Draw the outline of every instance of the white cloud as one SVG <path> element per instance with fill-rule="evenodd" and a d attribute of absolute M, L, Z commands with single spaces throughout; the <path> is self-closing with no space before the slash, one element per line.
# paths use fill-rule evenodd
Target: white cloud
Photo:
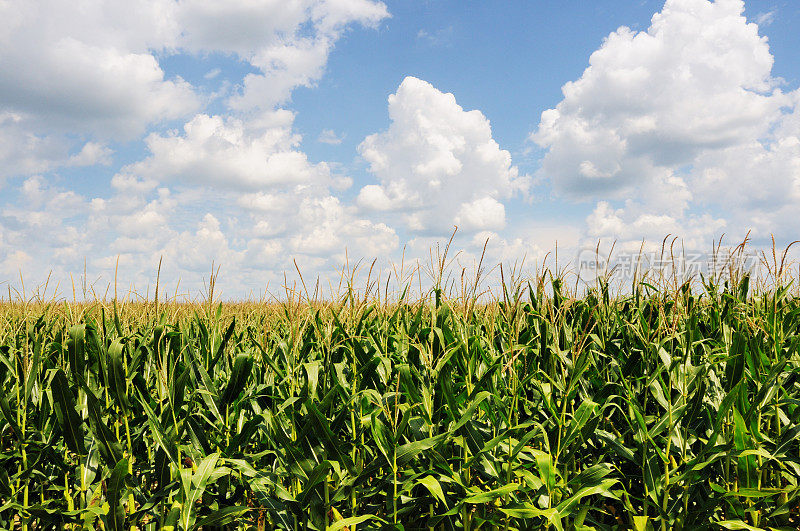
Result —
<path fill-rule="evenodd" d="M 106 164 L 111 153 L 103 145 L 110 139 L 132 140 L 153 124 L 184 116 L 196 108 L 199 102 L 191 86 L 180 78 L 167 79 L 152 52 L 175 45 L 176 28 L 171 22 L 172 2 L 167 0 L 138 0 L 117 4 L 96 0 L 91 0 L 77 4 L 55 0 L 32 2 L 13 0 L 0 3 L 0 115 L 13 120 L 0 119 L 0 141 L 7 149 L 0 148 L 0 173 L 5 176 L 26 175 L 65 166 Z"/>
<path fill-rule="evenodd" d="M 563 85 L 564 100 L 555 108 L 544 112 L 538 129 L 531 138 L 549 150 L 543 161 L 543 174 L 552 178 L 557 189 L 579 196 L 598 192 L 607 193 L 638 185 L 652 176 L 658 167 L 675 167 L 693 162 L 695 156 L 702 151 L 730 146 L 758 137 L 789 101 L 776 87 L 770 73 L 773 61 L 765 38 L 759 36 L 757 26 L 746 22 L 742 14 L 743 2 L 735 0 L 723 0 L 713 3 L 702 0 L 668 0 L 661 13 L 656 14 L 648 31 L 636 33 L 624 27 L 609 35 L 600 49 L 592 54 L 589 66 L 579 80 Z"/>
<path fill-rule="evenodd" d="M 165 256 L 179 268 L 198 272 L 210 270 L 212 261 L 217 264 L 225 264 L 227 268 L 234 269 L 241 260 L 241 253 L 234 251 L 230 249 L 227 236 L 223 231 L 219 221 L 213 214 L 206 214 L 198 224 L 195 230 L 182 232 L 178 237 L 171 241 L 171 245 L 165 249 Z"/>
<path fill-rule="evenodd" d="M 219 68 L 215 68 L 210 70 L 203 75 L 204 79 L 210 80 L 216 78 L 221 73 L 221 69 Z"/>
<path fill-rule="evenodd" d="M 133 176 L 124 174 L 115 174 L 111 180 L 111 187 L 116 191 L 122 193 L 132 193 L 136 194 L 145 193 L 155 189 L 158 183 L 154 180 L 149 180 L 139 179 Z"/>
<path fill-rule="evenodd" d="M 399 244 L 394 230 L 382 223 L 374 223 L 358 217 L 353 208 L 344 205 L 331 193 L 332 189 L 346 188 L 351 180 L 344 176 L 333 176 L 325 163 L 311 164 L 303 152 L 298 150 L 299 136 L 292 132 L 293 113 L 283 110 L 260 113 L 245 120 L 228 117 L 199 115 L 186 124 L 183 134 L 151 135 L 145 140 L 151 154 L 144 160 L 126 167 L 114 178 L 117 188 L 146 191 L 155 182 L 177 181 L 183 186 L 213 188 L 199 197 L 204 204 L 213 193 L 220 211 L 215 231 L 207 228 L 196 234 L 184 231 L 178 240 L 177 249 L 190 249 L 185 242 L 198 240 L 203 235 L 210 237 L 218 231 L 226 232 L 221 224 L 223 212 L 233 220 L 244 245 L 224 251 L 231 257 L 230 262 L 254 268 L 284 269 L 293 267 L 290 258 L 294 256 L 317 257 L 321 267 L 347 249 L 351 252 L 369 255 L 390 250 Z M 284 256 L 267 264 L 263 258 L 277 249 L 285 250 Z M 139 227 L 141 212 L 126 216 L 126 224 Z M 199 257 L 187 261 L 197 267 Z M 222 252 L 222 246 L 216 245 L 211 247 Z M 157 221 L 154 214 L 146 220 Z"/>
<path fill-rule="evenodd" d="M 327 129 L 323 129 L 318 138 L 318 142 L 334 145 L 340 145 L 344 139 L 344 135 L 337 135 L 333 130 Z"/>
<path fill-rule="evenodd" d="M 102 210 L 111 216 L 105 223 L 115 226 L 123 238 L 118 238 L 113 247 L 116 252 L 135 248 L 152 256 L 161 253 L 177 268 L 200 272 L 208 268 L 212 257 L 225 264 L 226 271 L 240 277 L 250 271 L 284 271 L 293 269 L 293 257 L 311 274 L 324 270 L 332 271 L 346 251 L 359 256 L 370 256 L 390 252 L 398 246 L 398 238 L 393 228 L 361 218 L 353 210 L 330 193 L 345 178 L 332 176 L 326 164 L 310 164 L 302 152 L 292 149 L 296 142 L 289 127 L 279 127 L 273 119 L 271 128 L 262 129 L 256 134 L 251 132 L 252 123 L 218 117 L 199 116 L 188 125 L 183 136 L 152 136 L 147 140 L 152 154 L 148 159 L 128 167 L 114 178 L 115 188 L 134 195 L 151 193 L 156 181 L 174 180 L 194 191 L 191 197 L 142 204 L 141 199 L 122 206 L 103 205 Z M 209 213 L 196 228 L 175 229 L 175 211 L 181 212 L 196 204 L 214 206 L 214 213 Z M 145 242 L 130 239 L 136 234 L 152 242 L 148 252 Z M 291 121 L 292 114 L 279 110 L 279 114 Z M 121 208 L 123 213 L 115 219 L 112 214 Z"/>
<path fill-rule="evenodd" d="M 80 6 L 60 1 L 30 2 L 4 2 L 0 8 L 0 19 L 4 20 L 0 45 L 3 67 L 0 71 L 0 105 L 3 110 L 19 113 L 34 131 L 53 130 L 129 139 L 141 134 L 149 123 L 182 116 L 191 111 L 197 104 L 192 88 L 180 79 L 167 80 L 151 50 L 164 48 L 174 43 L 174 29 L 162 14 L 171 7 L 171 2 L 156 0 L 110 5 L 100 1 L 83 2 Z"/>
<path fill-rule="evenodd" d="M 297 209 L 293 223 L 298 223 L 307 229 L 289 239 L 291 248 L 299 254 L 331 256 L 329 255 L 344 254 L 345 248 L 357 256 L 373 255 L 378 256 L 387 254 L 397 247 L 398 239 L 394 231 L 383 223 L 374 224 L 366 220 L 353 219 L 339 200 L 333 197 L 305 199 Z"/>
<path fill-rule="evenodd" d="M 266 51 L 290 47 L 305 36 L 313 40 L 335 40 L 348 24 L 356 22 L 372 27 L 389 15 L 384 3 L 367 0 L 296 0 L 289 2 L 282 0 L 212 2 L 205 0 L 181 0 L 175 8 L 175 18 L 178 25 L 183 31 L 180 37 L 182 46 L 195 51 L 219 51 L 236 54 L 254 64 L 260 64 L 253 58 Z"/>
<path fill-rule="evenodd" d="M 586 236 L 583 242 L 592 249 L 599 241 L 611 238 L 618 241 L 616 249 L 626 252 L 632 252 L 638 249 L 643 240 L 649 246 L 659 246 L 664 238 L 668 235 L 680 237 L 683 245 L 692 250 L 708 250 L 715 236 L 719 235 L 727 226 L 725 221 L 706 214 L 679 216 L 672 216 L 662 213 L 655 213 L 647 207 L 639 203 L 627 202 L 624 208 L 614 209 L 609 202 L 600 201 L 586 220 L 587 226 Z"/>
<path fill-rule="evenodd" d="M 18 278 L 20 275 L 24 277 L 30 265 L 33 261 L 33 257 L 21 250 L 15 250 L 4 256 L 0 253 L 0 274 L 7 278 Z"/>
<path fill-rule="evenodd" d="M 493 139 L 489 122 L 479 110 L 465 111 L 457 104 L 454 95 L 441 92 L 428 83 L 412 76 L 403 80 L 396 93 L 389 97 L 389 113 L 392 123 L 387 131 L 368 136 L 359 146 L 359 153 L 369 164 L 369 170 L 379 179 L 380 185 L 366 185 L 360 192 L 356 203 L 366 210 L 403 211 L 404 224 L 413 231 L 447 232 L 456 224 L 463 224 L 465 230 L 497 229 L 505 222 L 503 205 L 499 201 L 528 190 L 529 180 L 512 165 L 510 153 L 501 149 Z"/>
<path fill-rule="evenodd" d="M 366 0 L 299 0 L 287 3 L 282 0 L 211 2 L 200 0 L 138 0 L 117 4 L 101 0 L 88 0 L 77 5 L 59 0 L 32 2 L 12 0 L 0 4 L 0 116 L 14 116 L 14 127 L 0 119 L 0 137 L 15 137 L 8 153 L 0 152 L 3 175 L 29 174 L 71 163 L 65 154 L 81 149 L 75 143 L 133 140 L 155 125 L 192 115 L 202 104 L 193 86 L 178 77 L 167 80 L 156 56 L 179 53 L 202 54 L 211 52 L 236 55 L 259 71 L 243 80 L 243 90 L 229 102 L 240 110 L 270 110 L 287 99 L 296 86 L 309 86 L 322 75 L 331 47 L 352 22 L 372 27 L 389 15 L 383 3 Z M 104 162 L 106 157 L 100 156 L 95 162 Z"/>
<path fill-rule="evenodd" d="M 359 205 L 368 210 L 383 211 L 389 211 L 396 208 L 394 202 L 387 194 L 382 186 L 376 185 L 365 185 L 360 191 L 357 200 Z M 393 195 L 395 199 L 399 199 L 404 192 L 398 189 Z M 403 195 L 402 199 L 406 199 Z"/>
<path fill-rule="evenodd" d="M 0 92 L 3 110 L 18 112 L 37 123 L 105 136 L 132 138 L 141 133 L 149 123 L 184 116 L 199 104 L 190 85 L 179 79 L 166 80 L 153 52 L 184 50 L 194 53 L 209 52 L 234 53 L 263 72 L 249 77 L 245 84 L 269 89 L 270 96 L 252 94 L 248 87 L 240 97 L 258 107 L 269 108 L 285 100 L 295 86 L 310 84 L 321 75 L 329 51 L 346 27 L 353 22 L 373 26 L 389 15 L 384 4 L 367 0 L 300 0 L 287 3 L 283 0 L 211 2 L 200 0 L 136 0 L 122 4 L 93 0 L 76 5 L 64 1 L 27 2 L 16 0 L 0 4 L 0 55 L 4 64 L 0 72 Z"/>
<path fill-rule="evenodd" d="M 233 107 L 241 110 L 270 109 L 285 102 L 297 86 L 311 86 L 322 74 L 331 49 L 348 25 L 358 23 L 373 27 L 389 15 L 384 3 L 367 0 L 300 0 L 288 3 L 281 0 L 269 0 L 257 3 L 246 1 L 217 3 L 200 0 L 186 0 L 181 2 L 177 17 L 184 30 L 182 44 L 191 50 L 200 51 L 212 50 L 234 53 L 258 69 L 259 73 L 252 73 L 245 76 L 242 92 L 230 100 Z"/>
<path fill-rule="evenodd" d="M 7 180 L 0 209 L 0 282 L 14 278 L 18 268 L 39 279 L 51 269 L 62 280 L 87 265 L 102 282 L 110 281 L 118 258 L 121 277 L 141 288 L 153 279 L 159 259 L 163 257 L 162 280 L 196 292 L 212 261 L 221 264 L 226 287 L 236 295 L 280 277 L 281 271 L 292 271 L 294 258 L 308 276 L 329 275 L 347 259 L 396 256 L 401 243 L 395 227 L 410 235 L 407 259 L 421 258 L 458 224 L 454 249 L 464 249 L 458 263 L 475 264 L 488 236 L 487 264 L 542 258 L 558 239 L 559 249 L 618 238 L 618 249 L 636 250 L 642 237 L 658 245 L 667 231 L 683 236 L 686 245 L 705 249 L 715 234 L 753 229 L 756 236 L 795 231 L 800 181 L 800 92 L 781 92 L 766 39 L 743 18 L 741 1 L 669 0 L 645 33 L 620 28 L 595 52 L 581 78 L 564 86 L 564 100 L 544 114 L 532 138 L 546 150 L 542 173 L 565 198 L 599 200 L 581 228 L 536 226 L 530 218 L 509 220 L 511 198 L 528 196 L 531 183 L 494 139 L 488 119 L 478 110 L 465 111 L 452 96 L 421 80 L 408 76 L 389 99 L 390 127 L 363 140 L 358 149 L 376 180 L 361 187 L 353 203 L 340 193 L 354 182 L 335 165 L 309 159 L 294 126 L 295 114 L 283 108 L 297 87 L 312 87 L 323 75 L 332 47 L 352 25 L 375 27 L 389 15 L 383 3 L 369 0 L 235 0 L 220 3 L 201 0 L 137 0 L 128 4 L 89 0 L 75 4 L 51 0 L 29 3 L 0 0 L 0 176 L 25 175 L 24 181 Z M 218 68 L 197 70 L 221 89 L 209 95 L 179 78 L 165 75 L 160 59 L 177 54 L 235 62 L 251 73 L 237 80 Z M 57 173 L 58 168 L 109 165 L 129 155 L 116 141 L 142 140 L 146 156 L 109 170 L 110 183 L 85 188 L 102 194 L 78 193 L 67 180 L 76 170 Z M 338 145 L 345 138 L 342 131 L 323 130 L 316 141 Z M 422 41 L 446 35 L 420 33 Z"/>
<path fill-rule="evenodd" d="M 93 240 L 86 231 L 75 226 L 76 222 L 90 208 L 85 198 L 74 192 L 53 187 L 42 177 L 34 176 L 23 181 L 15 191 L 10 191 L 16 198 L 14 202 L 0 205 L 0 261 L 6 263 L 2 268 L 10 281 L 18 274 L 11 271 L 13 264 L 19 265 L 22 258 L 27 256 L 23 273 L 26 278 L 44 281 L 49 271 L 54 270 L 61 272 L 73 267 L 76 271 L 82 258 L 91 252 Z M 0 282 L 7 279 L 0 277 Z"/>
<path fill-rule="evenodd" d="M 454 220 L 454 224 L 467 231 L 478 230 L 498 230 L 503 228 L 505 224 L 505 209 L 503 204 L 491 197 L 483 197 L 474 201 L 462 204 Z"/>
<path fill-rule="evenodd" d="M 452 42 L 454 34 L 454 30 L 453 26 L 448 26 L 436 30 L 430 31 L 423 29 L 418 30 L 416 37 L 418 41 L 424 42 L 432 46 L 449 46 Z"/>
<path fill-rule="evenodd" d="M 82 145 L 77 152 L 70 156 L 70 152 L 73 147 L 68 140 L 57 134 L 37 134 L 28 129 L 20 116 L 8 113 L 0 113 L 0 178 L 18 175 L 29 175 L 48 171 L 61 166 L 89 166 L 97 164 L 110 165 L 113 151 L 102 143 L 89 141 Z"/>
<path fill-rule="evenodd" d="M 145 139 L 150 157 L 124 168 L 122 173 L 162 180 L 180 180 L 186 183 L 210 185 L 224 189 L 247 189 L 256 190 L 285 185 L 332 187 L 342 189 L 349 187 L 349 178 L 332 178 L 327 163 L 311 164 L 299 147 L 301 137 L 293 132 L 294 114 L 279 107 L 297 86 L 308 86 L 321 76 L 331 47 L 349 25 L 355 23 L 373 26 L 389 15 L 384 4 L 368 0 L 300 0 L 289 3 L 277 0 L 258 2 L 242 1 L 217 3 L 200 0 L 183 0 L 175 6 L 174 18 L 181 31 L 176 40 L 181 47 L 197 53 L 214 51 L 235 54 L 259 71 L 245 76 L 242 90 L 227 101 L 234 111 L 226 116 L 198 114 L 185 124 L 182 132 L 152 133 Z M 326 130 L 319 140 L 337 144 L 342 138 Z"/>
<path fill-rule="evenodd" d="M 0 178 L 18 175 L 28 175 L 49 170 L 68 159 L 69 146 L 63 139 L 52 136 L 35 134 L 27 129 L 20 122 L 22 118 L 18 115 L 10 113 L 0 113 Z"/>
<path fill-rule="evenodd" d="M 350 176 L 334 174 L 326 163 L 309 161 L 293 128 L 294 113 L 280 108 L 297 86 L 312 86 L 323 73 L 331 48 L 352 24 L 374 27 L 389 15 L 383 3 L 370 0 L 236 0 L 224 3 L 195 0 L 141 0 L 119 5 L 97 0 L 71 4 L 54 0 L 32 4 L 14 0 L 0 5 L 0 177 L 43 173 L 3 190 L 16 200 L 0 205 L 0 259 L 4 275 L 28 258 L 28 272 L 44 279 L 46 266 L 62 279 L 83 268 L 83 260 L 107 282 L 119 260 L 121 277 L 141 287 L 150 280 L 162 256 L 165 276 L 174 282 L 185 273 L 184 287 L 195 290 L 214 259 L 234 278 L 234 290 L 292 268 L 292 258 L 317 271 L 334 271 L 346 251 L 365 256 L 391 252 L 399 243 L 392 227 L 365 219 L 334 195 L 352 185 Z M 200 97 L 197 89 L 178 77 L 166 78 L 159 59 L 177 54 L 204 56 L 213 53 L 246 63 L 256 72 L 242 79 L 232 96 L 225 84 L 219 93 Z M 114 169 L 110 184 L 96 197 L 73 193 L 60 176 L 46 175 L 57 168 L 113 164 L 112 142 L 142 138 L 147 151 L 145 158 Z M 215 114 L 201 107 L 226 96 L 222 112 Z M 186 118 L 180 130 L 164 131 L 162 123 Z M 343 136 L 325 133 L 320 141 L 340 142 Z M 223 73 L 218 68 L 207 71 L 205 79 L 215 79 Z"/>
<path fill-rule="evenodd" d="M 634 240 L 660 238 L 670 232 L 705 245 L 723 228 L 741 234 L 754 227 L 763 237 L 773 231 L 785 229 L 785 211 L 800 198 L 800 143 L 798 139 L 798 92 L 784 93 L 771 73 L 773 61 L 766 38 L 758 34 L 758 26 L 745 20 L 742 0 L 667 0 L 662 11 L 654 15 L 649 30 L 638 33 L 624 27 L 611 34 L 590 58 L 590 65 L 578 80 L 563 85 L 563 100 L 554 108 L 542 113 L 541 122 L 531 138 L 546 150 L 540 175 L 549 179 L 556 191 L 569 198 L 617 200 L 627 198 L 624 208 L 617 209 L 601 201 L 588 220 L 587 234 L 595 238 L 610 236 Z M 712 216 L 706 213 L 710 207 L 719 213 Z"/>
<path fill-rule="evenodd" d="M 326 164 L 311 164 L 304 153 L 296 149 L 301 138 L 292 132 L 293 113 L 281 110 L 262 116 L 261 123 L 234 118 L 201 114 L 196 116 L 184 126 L 183 136 L 176 133 L 164 135 L 154 133 L 144 139 L 151 154 L 147 159 L 124 168 L 123 173 L 161 180 L 179 180 L 193 184 L 213 185 L 225 189 L 263 189 L 271 186 L 292 184 L 307 185 L 321 182 L 328 178 L 329 170 Z"/>
<path fill-rule="evenodd" d="M 77 154 L 70 156 L 67 164 L 71 166 L 92 166 L 98 164 L 106 165 L 107 166 L 111 164 L 113 151 L 103 144 L 95 142 L 87 142 Z"/>
<path fill-rule="evenodd" d="M 771 10 L 770 11 L 758 13 L 755 18 L 755 22 L 761 27 L 770 25 L 774 22 L 776 10 Z"/>

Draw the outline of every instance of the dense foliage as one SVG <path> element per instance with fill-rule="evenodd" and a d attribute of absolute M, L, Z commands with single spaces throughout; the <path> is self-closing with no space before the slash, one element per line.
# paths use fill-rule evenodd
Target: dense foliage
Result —
<path fill-rule="evenodd" d="M 559 279 L 509 289 L 494 303 L 447 299 L 436 289 L 425 302 L 388 304 L 348 299 L 335 303 L 180 305 L 93 303 L 5 304 L 0 311 L 0 527 L 7 529 L 81 528 L 183 530 L 220 526 L 232 529 L 705 529 L 796 528 L 800 471 L 800 351 L 800 301 L 783 288 L 752 292 L 746 277 L 729 285 L 658 290 L 643 282 L 627 296 L 611 297 L 603 286 L 578 298 L 565 295 Z"/>

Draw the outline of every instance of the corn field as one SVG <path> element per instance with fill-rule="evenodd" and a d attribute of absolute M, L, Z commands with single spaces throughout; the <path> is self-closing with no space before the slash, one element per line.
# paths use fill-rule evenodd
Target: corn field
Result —
<path fill-rule="evenodd" d="M 328 303 L 294 300 L 270 304 L 179 304 L 98 302 L 5 302 L 0 309 L 0 528 L 7 529 L 121 529 L 160 530 L 228 529 L 349 530 L 384 529 L 470 530 L 549 529 L 797 529 L 800 470 L 800 302 L 785 284 L 756 291 L 748 278 L 669 289 L 641 281 L 627 294 L 611 296 L 606 282 L 576 297 L 558 276 L 508 286 L 494 302 L 448 298 L 440 287 L 418 301 L 377 302 L 352 296 Z"/>

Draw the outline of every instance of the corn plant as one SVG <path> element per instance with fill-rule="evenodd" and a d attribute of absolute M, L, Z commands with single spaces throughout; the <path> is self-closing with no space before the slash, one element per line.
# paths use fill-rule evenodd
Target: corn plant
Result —
<path fill-rule="evenodd" d="M 568 291 L 563 276 L 549 275 L 529 282 L 510 282 L 494 302 L 449 298 L 439 284 L 420 301 L 379 302 L 351 295 L 327 303 L 290 300 L 282 304 L 81 303 L 6 301 L 0 311 L 0 526 L 4 529 L 142 529 L 146 530 L 243 529 L 442 529 L 638 529 L 797 529 L 800 434 L 800 304 L 788 284 L 755 291 L 746 276 L 727 283 L 708 280 L 700 286 L 654 284 L 643 280 L 628 293 L 611 297 L 606 281 L 578 296 Z"/>

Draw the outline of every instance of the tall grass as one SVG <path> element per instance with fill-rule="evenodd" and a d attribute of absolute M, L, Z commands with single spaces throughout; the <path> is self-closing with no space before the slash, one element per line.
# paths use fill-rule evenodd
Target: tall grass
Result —
<path fill-rule="evenodd" d="M 579 297 L 563 274 L 544 272 L 529 282 L 503 269 L 504 287 L 495 301 L 478 301 L 477 283 L 462 283 L 462 297 L 455 297 L 440 276 L 427 296 L 418 300 L 361 297 L 350 290 L 338 300 L 322 302 L 289 293 L 282 304 L 215 303 L 212 296 L 197 304 L 131 302 L 6 302 L 0 309 L 0 527 L 7 529 L 294 529 L 768 529 L 797 529 L 800 434 L 800 304 L 777 256 L 771 285 L 757 285 L 743 272 L 692 284 L 671 276 L 640 276 L 626 293 L 614 293 L 606 276 Z"/>

